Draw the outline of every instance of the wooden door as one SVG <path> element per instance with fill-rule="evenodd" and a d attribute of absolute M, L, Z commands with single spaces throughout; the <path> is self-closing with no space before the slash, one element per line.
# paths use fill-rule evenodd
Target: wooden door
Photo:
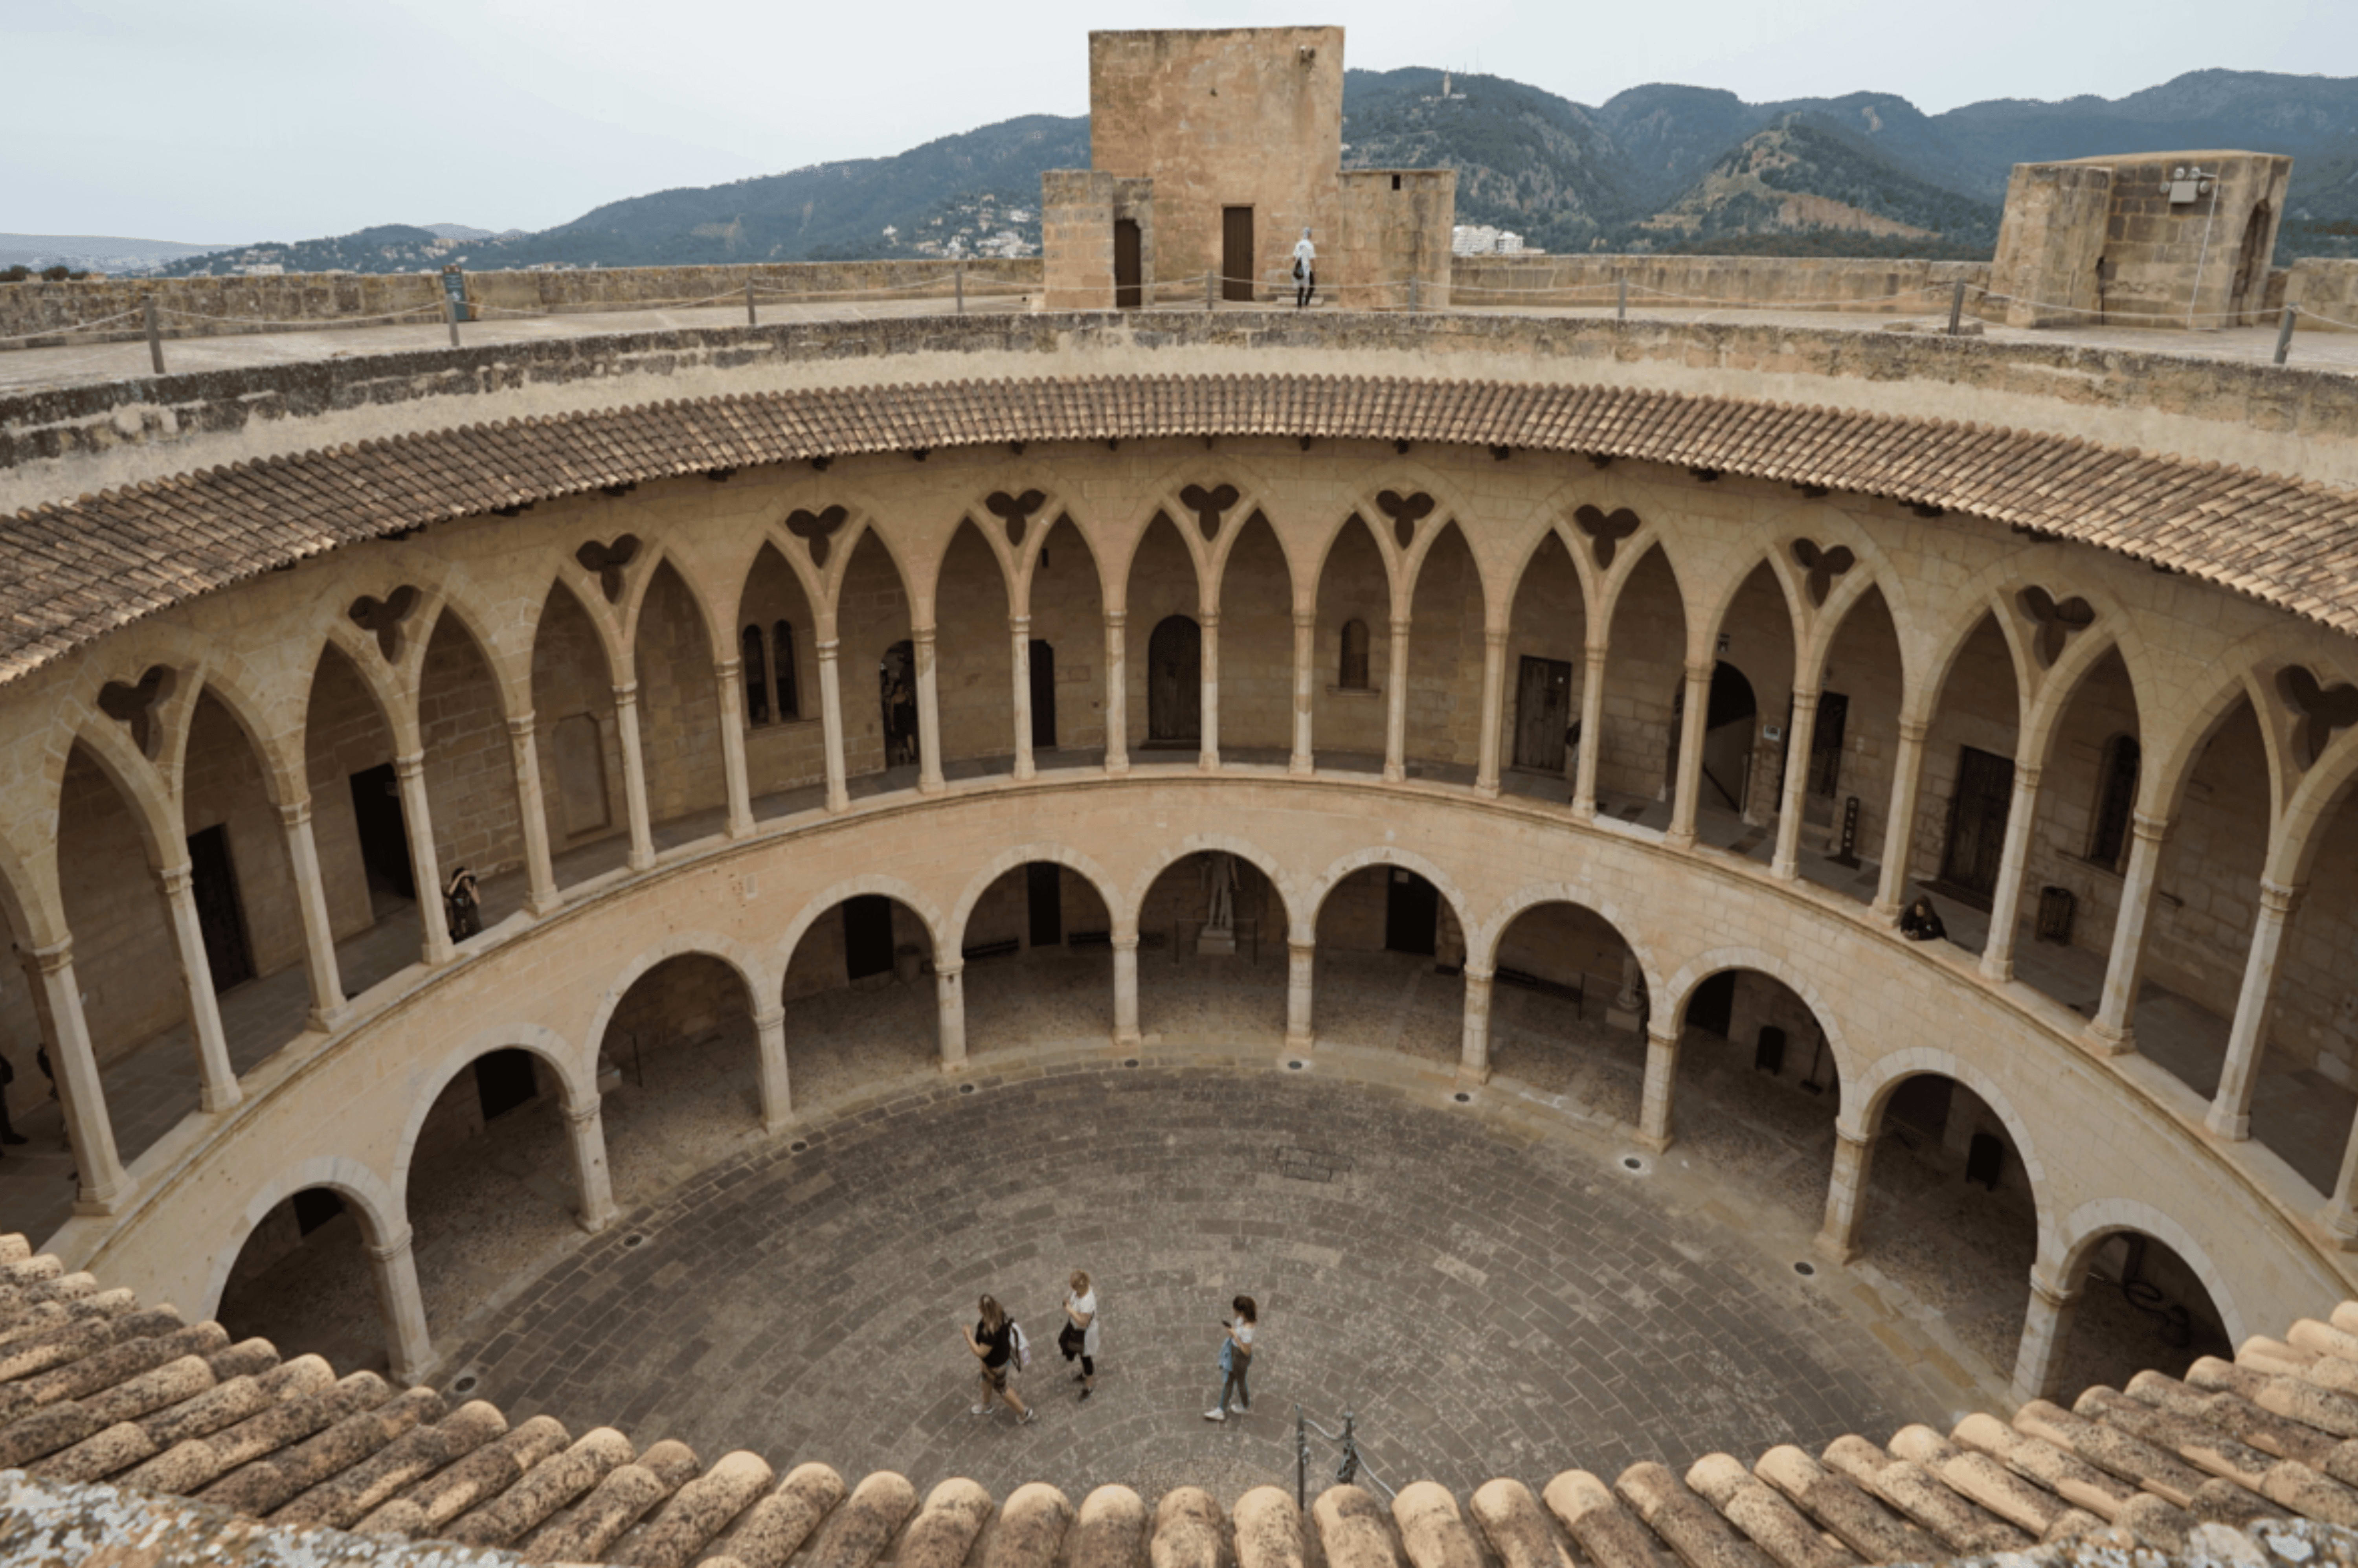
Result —
<path fill-rule="evenodd" d="M 2012 761 L 1970 747 L 1961 747 L 1956 791 L 1952 802 L 1941 880 L 1955 887 L 1985 896 L 1995 892 L 2006 833 L 2013 778 Z"/>
<path fill-rule="evenodd" d="M 1513 765 L 1560 774 L 1565 764 L 1565 733 L 1569 719 L 1569 688 L 1572 665 L 1567 662 L 1524 655 L 1520 665 Z"/>
<path fill-rule="evenodd" d="M 1413 871 L 1395 867 L 1389 871 L 1385 946 L 1389 951 L 1431 956 L 1436 953 L 1439 900 L 1436 887 Z"/>
<path fill-rule="evenodd" d="M 1036 750 L 1054 750 L 1057 745 L 1055 664 L 1053 645 L 1044 640 L 1033 639 L 1029 643 L 1029 689 L 1032 746 Z"/>
<path fill-rule="evenodd" d="M 188 837 L 193 896 L 213 987 L 217 994 L 254 977 L 255 973 L 224 825 L 215 825 Z"/>
<path fill-rule="evenodd" d="M 848 979 L 856 980 L 892 969 L 893 951 L 892 901 L 883 895 L 858 895 L 847 900 L 841 907 L 844 934 L 844 947 Z"/>
<path fill-rule="evenodd" d="M 1197 744 L 1201 736 L 1201 629 L 1191 617 L 1174 614 L 1157 624 L 1149 640 L 1149 743 Z"/>
<path fill-rule="evenodd" d="M 1139 224 L 1132 219 L 1116 219 L 1114 225 L 1113 257 L 1116 308 L 1137 309 L 1142 305 L 1142 264 L 1141 233 Z"/>
<path fill-rule="evenodd" d="M 1249 302 L 1255 298 L 1255 264 L 1253 208 L 1247 206 L 1223 208 L 1222 280 L 1221 297 L 1226 300 Z"/>
<path fill-rule="evenodd" d="M 1035 948 L 1060 946 L 1064 940 L 1061 903 L 1063 868 L 1055 862 L 1032 862 L 1026 865 L 1029 945 Z"/>

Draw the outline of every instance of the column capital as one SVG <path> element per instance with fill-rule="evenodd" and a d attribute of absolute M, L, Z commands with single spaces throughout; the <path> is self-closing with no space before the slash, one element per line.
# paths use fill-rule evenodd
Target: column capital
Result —
<path fill-rule="evenodd" d="M 602 1112 L 602 1101 L 593 1096 L 587 1104 L 578 1107 L 568 1104 L 564 1107 L 564 1115 L 568 1123 L 577 1128 L 583 1127 L 599 1120 Z"/>
<path fill-rule="evenodd" d="M 616 684 L 611 687 L 611 696 L 617 706 L 635 706 L 639 690 L 639 684 L 634 679 Z"/>
<path fill-rule="evenodd" d="M 1297 940 L 1289 935 L 1287 945 L 1290 956 L 1307 958 L 1314 956 L 1315 951 L 1315 940 Z"/>
<path fill-rule="evenodd" d="M 2039 787 L 2043 771 L 2039 765 L 2017 763 L 2014 771 L 2013 788 L 2017 795 L 2035 791 Z"/>
<path fill-rule="evenodd" d="M 1108 626 L 1118 628 L 1126 625 L 1128 615 L 1126 608 L 1103 610 L 1103 620 Z"/>
<path fill-rule="evenodd" d="M 381 1243 L 366 1243 L 366 1249 L 370 1256 L 379 1263 L 390 1263 L 397 1261 L 410 1254 L 414 1242 L 413 1228 L 405 1224 Z"/>
<path fill-rule="evenodd" d="M 2259 896 L 2263 909 L 2280 917 L 2288 917 L 2304 891 L 2299 885 L 2285 885 L 2264 876 L 2259 882 Z"/>
<path fill-rule="evenodd" d="M 1698 664 L 1690 663 L 1683 667 L 1686 682 L 1691 685 L 1708 685 L 1712 679 L 1715 670 L 1716 661 L 1709 663 Z"/>
<path fill-rule="evenodd" d="M 1930 719 L 1912 719 L 1904 718 L 1898 722 L 1898 730 L 1902 742 L 1921 746 L 1929 732 Z"/>
<path fill-rule="evenodd" d="M 1468 964 L 1463 967 L 1462 973 L 1464 979 L 1470 984 L 1487 986 L 1493 983 L 1495 977 L 1495 969 L 1480 968 Z"/>
<path fill-rule="evenodd" d="M 505 719 L 506 729 L 513 741 L 521 741 L 533 739 L 536 736 L 536 714 L 529 709 L 520 714 L 511 716 Z"/>
<path fill-rule="evenodd" d="M 1834 1128 L 1838 1142 L 1863 1151 L 1872 1141 L 1871 1133 L 1850 1127 L 1838 1120 Z"/>
<path fill-rule="evenodd" d="M 1608 662 L 1609 645 L 1604 643 L 1590 643 L 1584 645 L 1585 661 L 1593 665 L 1601 665 Z"/>
<path fill-rule="evenodd" d="M 1135 932 L 1125 936 L 1118 935 L 1111 937 L 1109 944 L 1115 951 L 1135 953 L 1140 946 L 1140 937 Z"/>
<path fill-rule="evenodd" d="M 820 661 L 831 664 L 837 660 L 839 651 L 839 639 L 831 637 L 815 641 L 815 653 Z"/>
<path fill-rule="evenodd" d="M 1298 607 L 1293 610 L 1292 616 L 1293 625 L 1296 631 L 1314 630 L 1316 622 L 1316 612 L 1314 609 L 1305 610 Z"/>
<path fill-rule="evenodd" d="M 191 862 L 183 861 L 178 864 L 160 869 L 157 874 L 167 898 L 176 899 L 190 891 L 193 881 L 193 871 Z"/>
<path fill-rule="evenodd" d="M 420 752 L 394 756 L 393 762 L 398 779 L 405 782 L 421 778 L 425 761 L 424 753 Z"/>
<path fill-rule="evenodd" d="M 2132 812 L 2132 829 L 2136 838 L 2147 840 L 2158 847 L 2165 842 L 2174 824 L 2167 817 L 2151 816 L 2141 812 Z"/>
<path fill-rule="evenodd" d="M 311 820 L 312 804 L 309 796 L 306 795 L 294 801 L 278 804 L 276 807 L 283 827 L 290 831 L 304 827 Z"/>
<path fill-rule="evenodd" d="M 732 683 L 741 678 L 743 667 L 741 657 L 736 655 L 715 660 L 714 672 L 717 682 Z"/>
<path fill-rule="evenodd" d="M 1201 629 L 1206 632 L 1217 632 L 1219 621 L 1219 614 L 1217 609 L 1206 611 L 1199 609 L 1198 621 Z"/>
<path fill-rule="evenodd" d="M 2070 1307 L 2077 1301 L 2081 1293 L 2078 1289 L 2068 1288 L 2051 1280 L 2035 1264 L 2029 1272 L 2029 1288 L 2035 1300 L 2051 1310 L 2061 1310 Z"/>
<path fill-rule="evenodd" d="M 1509 629 L 1505 627 L 1486 627 L 1484 634 L 1487 648 L 1503 648 L 1509 638 Z"/>
<path fill-rule="evenodd" d="M 1667 1050 L 1675 1051 L 1680 1044 L 1680 1036 L 1675 1033 L 1664 1033 L 1653 1018 L 1650 1017 L 1647 1028 L 1647 1035 L 1650 1047 L 1658 1045 Z"/>
<path fill-rule="evenodd" d="M 20 949 L 24 957 L 30 959 L 39 974 L 46 977 L 54 975 L 70 967 L 72 960 L 73 939 L 70 932 L 50 946 Z"/>
<path fill-rule="evenodd" d="M 758 1032 L 767 1032 L 783 1026 L 785 1016 L 784 1009 L 781 1006 L 766 1012 L 756 1012 L 752 1019 Z"/>
<path fill-rule="evenodd" d="M 1018 636 L 1027 636 L 1032 623 L 1029 614 L 1011 614 L 1009 618 L 1009 625 L 1011 634 Z"/>
<path fill-rule="evenodd" d="M 936 639 L 937 629 L 934 624 L 917 625 L 913 623 L 911 629 L 911 640 L 915 646 L 932 646 Z"/>
<path fill-rule="evenodd" d="M 1404 614 L 1395 614 L 1390 617 L 1390 625 L 1391 633 L 1396 639 L 1406 635 L 1412 631 L 1412 617 Z"/>
<path fill-rule="evenodd" d="M 1792 692 L 1792 698 L 1795 722 L 1799 722 L 1805 712 L 1813 721 L 1817 705 L 1823 695 L 1821 688 L 1797 684 Z"/>
<path fill-rule="evenodd" d="M 956 982 L 962 974 L 964 966 L 963 959 L 947 963 L 936 962 L 935 972 L 937 981 Z"/>

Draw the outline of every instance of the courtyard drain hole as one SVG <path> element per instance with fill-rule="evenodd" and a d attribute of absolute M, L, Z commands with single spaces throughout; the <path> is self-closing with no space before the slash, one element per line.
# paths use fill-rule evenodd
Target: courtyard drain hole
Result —
<path fill-rule="evenodd" d="M 1804 1260 L 1795 1262 L 1792 1266 L 1796 1273 L 1803 1277 L 1813 1277 L 1816 1272 L 1813 1263 Z"/>
<path fill-rule="evenodd" d="M 1472 1098 L 1469 1092 L 1458 1091 L 1454 1094 L 1453 1098 L 1455 1102 L 1462 1104 L 1470 1103 Z"/>
<path fill-rule="evenodd" d="M 450 1387 L 453 1393 L 463 1395 L 472 1392 L 479 1385 L 479 1379 L 471 1372 L 455 1379 Z"/>
<path fill-rule="evenodd" d="M 1304 1062 L 1299 1059 L 1291 1059 L 1286 1064 L 1288 1070 L 1298 1071 L 1303 1070 L 1305 1065 Z"/>
<path fill-rule="evenodd" d="M 969 1095 L 976 1092 L 976 1087 L 971 1083 L 966 1083 L 959 1086 L 959 1092 L 963 1095 Z"/>
<path fill-rule="evenodd" d="M 622 1243 L 625 1248 L 636 1248 L 644 1244 L 646 1238 L 643 1233 L 631 1233 L 624 1238 Z"/>
<path fill-rule="evenodd" d="M 1124 1059 L 1123 1065 L 1127 1068 L 1136 1068 L 1140 1066 L 1140 1059 L 1135 1057 Z"/>
<path fill-rule="evenodd" d="M 1630 1173 L 1642 1175 L 1650 1173 L 1650 1168 L 1647 1161 L 1638 1155 L 1630 1154 L 1622 1156 L 1619 1162 L 1625 1170 Z"/>
<path fill-rule="evenodd" d="M 807 1141 L 802 1140 L 797 1140 L 789 1144 L 789 1152 L 796 1153 L 806 1152 L 810 1146 Z"/>

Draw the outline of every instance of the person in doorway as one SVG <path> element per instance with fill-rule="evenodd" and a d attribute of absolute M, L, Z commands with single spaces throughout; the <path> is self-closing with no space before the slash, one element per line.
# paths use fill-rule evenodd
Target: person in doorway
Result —
<path fill-rule="evenodd" d="M 1297 308 L 1306 308 L 1312 301 L 1314 292 L 1314 269 L 1316 254 L 1310 229 L 1305 227 L 1293 250 L 1293 274 L 1296 283 Z"/>
<path fill-rule="evenodd" d="M 1096 1357 L 1099 1349 L 1098 1306 L 1089 1274 L 1077 1269 L 1072 1273 L 1063 1308 L 1068 1322 L 1058 1338 L 1067 1362 L 1077 1358 L 1081 1368 L 1075 1379 L 1081 1384 L 1080 1401 L 1088 1400 L 1093 1391 Z"/>
<path fill-rule="evenodd" d="M 1945 926 L 1928 897 L 1920 895 L 1901 915 L 1898 924 L 1899 932 L 1909 940 L 1921 941 L 1936 940 L 1945 937 Z"/>
<path fill-rule="evenodd" d="M 1002 1399 L 1017 1413 L 1018 1424 L 1028 1424 L 1036 1419 L 1036 1412 L 1027 1408 L 1012 1388 L 1012 1376 L 1016 1370 L 1020 1329 L 991 1295 L 979 1298 L 978 1324 L 965 1334 L 967 1345 L 979 1364 L 980 1398 L 969 1413 L 979 1416 L 987 1413 L 995 1399 Z"/>
<path fill-rule="evenodd" d="M 1239 1294 L 1231 1299 L 1233 1316 L 1222 1322 L 1227 1333 L 1219 1359 L 1224 1379 L 1217 1405 L 1205 1412 L 1206 1420 L 1226 1422 L 1232 1395 L 1238 1413 L 1249 1413 L 1250 1406 L 1248 1379 L 1257 1329 L 1257 1306 L 1251 1295 Z"/>
<path fill-rule="evenodd" d="M 453 871 L 444 888 L 447 924 L 450 939 L 456 944 L 481 932 L 482 927 L 480 892 L 475 876 L 466 866 L 460 866 Z"/>

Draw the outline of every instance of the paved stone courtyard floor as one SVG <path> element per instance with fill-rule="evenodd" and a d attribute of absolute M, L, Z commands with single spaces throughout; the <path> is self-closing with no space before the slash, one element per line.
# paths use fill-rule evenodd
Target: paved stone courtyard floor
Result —
<path fill-rule="evenodd" d="M 1454 1099 L 1460 981 L 1401 955 L 1321 953 L 1317 1048 L 1282 1054 L 1282 958 L 1175 961 L 1142 952 L 1140 1066 L 1109 1048 L 1110 960 L 1103 952 L 970 965 L 968 1070 L 944 1076 L 934 1062 L 931 986 L 827 993 L 788 1008 L 797 1125 L 776 1141 L 759 1132 L 749 1023 L 626 1056 L 604 1118 L 621 1221 L 596 1238 L 575 1227 L 563 1126 L 546 1107 L 526 1109 L 414 1181 L 409 1205 L 442 1388 L 647 1441 L 676 1435 L 710 1458 L 732 1446 L 933 1480 L 962 1473 L 997 1488 L 1044 1477 L 1072 1491 L 1116 1479 L 1152 1493 L 1185 1478 L 1227 1496 L 1292 1472 L 1292 1403 L 1330 1424 L 1355 1409 L 1379 1477 L 1476 1481 L 1804 1442 L 2005 1406 L 2036 1229 L 2026 1198 L 1967 1186 L 1904 1127 L 1879 1145 L 1861 1260 L 1841 1269 L 1811 1259 L 1831 1162 L 1833 1098 L 1758 1076 L 1727 1042 L 1691 1034 L 1682 1065 L 1678 1142 L 1659 1159 L 1632 1145 L 1643 1045 L 1546 994 L 1499 989 L 1491 1084 Z M 366 1263 L 347 1217 L 235 1291 L 221 1310 L 229 1326 L 354 1366 L 384 1364 Z M 1035 1337 L 1039 1425 L 968 1417 L 973 1381 L 956 1330 L 982 1290 L 999 1292 Z M 2072 1338 L 2073 1388 L 2223 1348 L 2171 1348 L 2115 1292 L 2092 1284 Z M 1223 1430 L 1204 1422 L 1225 1301 L 1240 1289 L 1260 1298 L 1269 1332 L 1255 1414 Z M 1063 1280 L 1076 1266 L 1099 1279 L 1107 1339 L 1098 1395 L 1083 1407 L 1052 1348 Z"/>

